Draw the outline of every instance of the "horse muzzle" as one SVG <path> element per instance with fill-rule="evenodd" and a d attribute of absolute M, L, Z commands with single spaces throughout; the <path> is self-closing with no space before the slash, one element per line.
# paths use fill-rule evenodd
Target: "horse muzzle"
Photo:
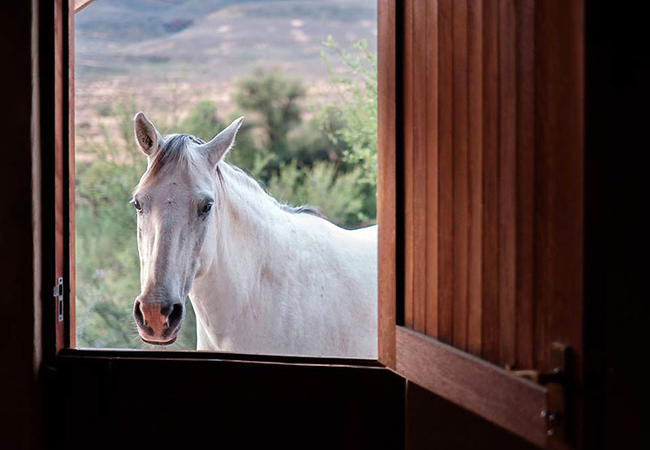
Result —
<path fill-rule="evenodd" d="M 140 337 L 144 342 L 155 345 L 168 345 L 176 341 L 177 334 L 181 327 L 182 321 L 184 317 L 184 309 L 182 303 L 170 301 L 152 301 L 140 296 L 135 300 L 133 313 Z"/>

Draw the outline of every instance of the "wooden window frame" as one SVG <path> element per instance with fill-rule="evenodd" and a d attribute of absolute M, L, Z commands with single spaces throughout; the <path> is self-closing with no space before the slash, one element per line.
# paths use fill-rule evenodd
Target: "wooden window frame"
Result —
<path fill-rule="evenodd" d="M 46 411 L 46 432 L 55 447 L 82 447 L 95 438 L 98 421 L 115 420 L 118 436 L 123 436 L 122 422 L 101 408 L 119 408 L 128 414 L 147 413 L 133 396 L 159 401 L 147 395 L 165 390 L 167 397 L 188 403 L 188 394 L 194 407 L 206 409 L 206 401 L 218 399 L 245 409 L 249 404 L 262 404 L 276 411 L 288 411 L 288 404 L 273 405 L 273 398 L 285 399 L 318 414 L 320 402 L 324 402 L 322 410 L 341 412 L 332 423 L 342 423 L 350 417 L 356 421 L 324 438 L 324 443 L 344 438 L 349 445 L 361 439 L 374 445 L 399 448 L 403 445 L 404 395 L 404 380 L 374 360 L 345 358 L 237 354 L 197 351 L 169 351 L 82 349 L 75 348 L 74 297 L 74 184 L 70 182 L 74 173 L 74 73 L 72 40 L 74 0 L 38 1 L 40 42 L 39 52 L 40 101 L 41 171 L 41 217 L 43 233 L 41 248 L 43 259 L 42 286 L 42 353 L 41 375 L 48 388 Z M 150 383 L 158 388 L 136 393 L 128 390 L 112 396 L 110 390 L 117 386 L 133 388 L 132 380 L 147 372 L 174 374 L 174 388 L 169 390 L 169 381 L 157 378 Z M 232 429 L 222 430 L 220 440 L 241 444 L 241 431 L 238 424 Z M 51 296 L 59 278 L 63 279 L 63 320 L 59 320 L 59 299 Z M 295 433 L 297 438 L 306 442 L 315 438 L 312 425 Z M 241 420 L 255 423 L 260 420 L 259 416 L 245 411 Z M 267 434 L 246 437 L 252 442 L 268 441 Z M 280 415 L 269 420 L 278 429 L 285 425 Z M 366 436 L 372 426 L 378 426 L 383 432 Z M 225 392 L 219 392 L 219 383 L 229 386 Z M 159 427 L 161 422 L 151 422 L 150 427 Z M 108 442 L 117 437 L 107 436 Z M 301 409 L 293 412 L 300 415 Z"/>
<path fill-rule="evenodd" d="M 75 188 L 73 180 L 75 171 L 74 146 L 75 133 L 74 112 L 74 14 L 89 5 L 94 0 L 55 0 L 53 5 L 42 5 L 41 19 L 46 23 L 50 20 L 51 29 L 43 28 L 44 33 L 53 32 L 54 53 L 52 57 L 44 56 L 41 66 L 44 72 L 50 69 L 54 77 L 43 76 L 44 99 L 51 95 L 52 109 L 44 111 L 42 117 L 44 142 L 52 142 L 54 151 L 52 160 L 44 159 L 42 167 L 44 174 L 51 170 L 55 176 L 43 180 L 44 217 L 51 215 L 54 219 L 51 223 L 46 222 L 55 232 L 48 251 L 49 270 L 44 270 L 44 283 L 56 287 L 59 280 L 63 280 L 62 296 L 63 302 L 56 295 L 45 305 L 46 329 L 45 337 L 46 357 L 48 361 L 64 361 L 69 358 L 108 359 L 119 358 L 174 361 L 183 360 L 214 360 L 234 362 L 267 363 L 330 367 L 356 367 L 360 369 L 372 369 L 383 368 L 377 359 L 240 354 L 208 351 L 162 351 L 76 348 L 75 296 Z M 46 288 L 46 301 L 48 292 L 53 292 Z"/>

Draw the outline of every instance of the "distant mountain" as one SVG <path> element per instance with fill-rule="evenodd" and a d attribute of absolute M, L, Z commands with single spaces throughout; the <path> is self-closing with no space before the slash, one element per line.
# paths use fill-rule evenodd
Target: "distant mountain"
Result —
<path fill-rule="evenodd" d="M 187 79 L 223 79 L 249 71 L 252 66 L 274 65 L 305 75 L 321 78 L 325 75 L 319 56 L 323 41 L 330 33 L 343 47 L 359 39 L 367 39 L 373 48 L 376 37 L 376 0 L 112 0 L 98 0 L 75 16 L 75 44 L 77 76 L 82 78 L 107 77 L 118 74 L 147 78 L 180 73 Z"/>

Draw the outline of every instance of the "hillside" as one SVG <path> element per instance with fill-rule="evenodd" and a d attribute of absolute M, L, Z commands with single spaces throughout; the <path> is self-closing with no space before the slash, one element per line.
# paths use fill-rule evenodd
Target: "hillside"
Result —
<path fill-rule="evenodd" d="M 79 124 L 92 130 L 96 110 L 120 98 L 133 98 L 142 108 L 159 109 L 172 107 L 180 113 L 197 101 L 208 98 L 227 110 L 233 83 L 256 66 L 280 66 L 289 77 L 302 79 L 309 88 L 311 97 L 316 101 L 327 89 L 327 72 L 321 60 L 322 41 L 330 34 L 344 47 L 360 39 L 367 39 L 374 50 L 376 35 L 376 0 L 187 0 L 98 0 L 75 16 L 75 39 L 77 114 Z"/>

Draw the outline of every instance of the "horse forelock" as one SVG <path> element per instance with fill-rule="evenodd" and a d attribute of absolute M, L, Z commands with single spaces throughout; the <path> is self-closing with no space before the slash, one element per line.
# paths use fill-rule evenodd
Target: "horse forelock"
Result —
<path fill-rule="evenodd" d="M 187 165 L 190 160 L 190 154 L 188 150 L 188 146 L 190 142 L 199 145 L 206 143 L 195 136 L 184 134 L 173 134 L 166 137 L 159 150 L 155 153 L 149 166 L 138 186 L 140 188 L 150 185 L 156 178 L 166 171 L 174 169 L 182 165 Z"/>

